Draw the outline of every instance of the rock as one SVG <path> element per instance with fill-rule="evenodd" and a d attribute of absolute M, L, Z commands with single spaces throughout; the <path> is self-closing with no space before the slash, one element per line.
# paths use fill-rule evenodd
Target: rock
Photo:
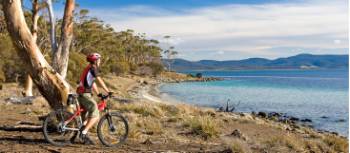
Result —
<path fill-rule="evenodd" d="M 255 113 L 257 112 L 253 111 L 250 113 L 255 116 L 257 114 Z"/>
<path fill-rule="evenodd" d="M 144 134 L 149 135 L 153 135 L 155 133 L 152 131 L 145 131 Z"/>
<path fill-rule="evenodd" d="M 144 86 L 145 85 L 146 85 L 150 84 L 146 81 L 143 81 Z"/>
<path fill-rule="evenodd" d="M 219 112 L 223 112 L 224 110 L 224 108 L 223 107 L 219 107 L 217 111 Z"/>
<path fill-rule="evenodd" d="M 35 96 L 30 96 L 28 97 L 12 97 L 5 99 L 6 102 L 16 104 L 24 104 L 28 105 L 33 103 L 33 100 L 37 97 Z"/>
<path fill-rule="evenodd" d="M 312 122 L 312 120 L 310 119 L 303 119 L 299 121 L 303 122 Z"/>
<path fill-rule="evenodd" d="M 151 138 L 147 138 L 144 142 L 141 143 L 147 145 L 152 145 L 154 143 L 149 139 Z"/>
<path fill-rule="evenodd" d="M 230 134 L 230 135 L 243 140 L 246 141 L 247 139 L 240 130 L 236 129 Z"/>
<path fill-rule="evenodd" d="M 322 116 L 321 118 L 325 119 L 329 118 L 327 116 Z"/>
<path fill-rule="evenodd" d="M 258 112 L 257 116 L 264 118 L 268 117 L 266 116 L 268 115 L 264 112 Z"/>
<path fill-rule="evenodd" d="M 295 117 L 294 118 L 293 116 L 289 118 L 289 120 L 294 121 L 299 121 L 299 118 Z"/>
<path fill-rule="evenodd" d="M 337 120 L 335 121 L 337 122 L 345 122 L 345 119 L 339 119 Z"/>
<path fill-rule="evenodd" d="M 272 112 L 267 115 L 270 117 L 281 117 L 283 115 L 281 113 L 273 112 Z"/>
<path fill-rule="evenodd" d="M 33 111 L 29 108 L 26 108 L 26 110 L 20 114 L 29 114 Z"/>
<path fill-rule="evenodd" d="M 337 132 L 331 132 L 331 134 L 335 135 L 339 135 L 338 134 Z"/>

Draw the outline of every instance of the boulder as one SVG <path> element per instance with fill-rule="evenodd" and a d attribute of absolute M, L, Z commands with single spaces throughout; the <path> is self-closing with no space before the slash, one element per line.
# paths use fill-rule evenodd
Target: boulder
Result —
<path fill-rule="evenodd" d="M 235 129 L 230 135 L 237 138 L 241 139 L 245 141 L 247 140 L 247 138 L 239 129 Z"/>
<path fill-rule="evenodd" d="M 337 122 L 345 122 L 345 119 L 339 119 L 337 120 L 335 121 Z"/>
<path fill-rule="evenodd" d="M 268 117 L 266 116 L 268 115 L 264 112 L 258 112 L 257 116 L 264 118 Z"/>
<path fill-rule="evenodd" d="M 308 118 L 300 120 L 302 122 L 312 122 L 312 120 L 310 119 L 306 119 Z"/>
<path fill-rule="evenodd" d="M 291 116 L 289 119 L 289 120 L 294 121 L 299 121 L 300 119 L 296 117 Z"/>

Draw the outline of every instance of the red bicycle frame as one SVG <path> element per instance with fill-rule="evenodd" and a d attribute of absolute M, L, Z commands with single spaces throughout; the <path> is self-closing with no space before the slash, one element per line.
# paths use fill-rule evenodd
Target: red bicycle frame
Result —
<path fill-rule="evenodd" d="M 64 122 L 64 125 L 66 125 L 76 117 L 81 115 L 82 112 L 87 111 L 83 108 L 81 108 L 79 104 L 77 105 L 76 103 L 77 109 L 74 114 L 70 117 L 69 118 L 69 119 Z M 102 98 L 100 102 L 98 104 L 98 109 L 100 112 L 104 110 L 106 108 L 107 104 L 107 103 L 106 99 Z"/>

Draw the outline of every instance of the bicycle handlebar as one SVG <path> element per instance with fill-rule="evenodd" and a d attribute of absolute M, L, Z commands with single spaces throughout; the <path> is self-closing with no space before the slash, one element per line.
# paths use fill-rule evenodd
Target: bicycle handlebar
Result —
<path fill-rule="evenodd" d="M 113 93 L 111 92 L 110 92 L 106 95 L 100 94 L 96 95 L 103 100 L 107 99 L 111 97 L 112 97 Z"/>

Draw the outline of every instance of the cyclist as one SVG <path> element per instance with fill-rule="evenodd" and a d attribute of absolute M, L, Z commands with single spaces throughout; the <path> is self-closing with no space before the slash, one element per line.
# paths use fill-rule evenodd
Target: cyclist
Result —
<path fill-rule="evenodd" d="M 95 83 L 95 79 L 104 90 L 106 92 L 110 95 L 112 93 L 106 86 L 104 82 L 99 75 L 99 69 L 101 61 L 101 55 L 97 53 L 92 53 L 87 55 L 87 60 L 90 64 L 86 67 L 80 77 L 79 85 L 77 89 L 77 93 L 79 94 L 78 100 L 80 104 L 80 105 L 84 106 L 82 107 L 87 110 L 85 114 L 82 114 L 84 125 L 80 130 L 80 139 L 86 144 L 95 144 L 87 134 L 90 128 L 95 125 L 95 124 L 99 119 L 99 112 L 98 107 L 96 102 L 92 97 L 92 91 L 93 91 L 98 94 L 98 97 L 102 95 L 99 90 Z"/>

